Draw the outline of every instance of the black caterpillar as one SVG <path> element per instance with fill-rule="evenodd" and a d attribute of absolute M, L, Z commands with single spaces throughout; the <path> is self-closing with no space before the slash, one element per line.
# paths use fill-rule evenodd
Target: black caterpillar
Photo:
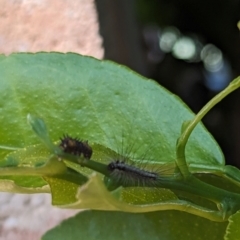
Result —
<path fill-rule="evenodd" d="M 123 161 L 117 160 L 115 160 L 108 165 L 108 169 L 110 173 L 112 179 L 122 186 L 128 186 L 135 185 L 144 187 L 145 186 L 152 186 L 156 185 L 157 181 L 159 180 L 159 176 L 157 172 L 150 171 L 143 169 L 138 168 L 134 166 L 127 164 Z"/>
<path fill-rule="evenodd" d="M 89 159 L 91 158 L 92 154 L 92 148 L 88 145 L 88 141 L 84 141 L 80 140 L 77 138 L 73 138 L 68 135 L 64 135 L 63 138 L 60 139 L 61 141 L 59 145 L 62 148 L 63 152 L 79 156 L 83 155 L 84 158 Z"/>

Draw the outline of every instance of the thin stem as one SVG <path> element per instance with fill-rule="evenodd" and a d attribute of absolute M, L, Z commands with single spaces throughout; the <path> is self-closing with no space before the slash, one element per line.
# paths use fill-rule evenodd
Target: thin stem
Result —
<path fill-rule="evenodd" d="M 63 152 L 59 152 L 58 156 L 63 159 L 67 159 L 66 160 L 76 164 L 77 163 L 79 163 L 82 167 L 86 167 L 90 169 L 100 173 L 108 177 L 110 176 L 110 171 L 109 173 L 107 165 L 93 160 L 82 159 L 81 157 L 78 157 L 74 155 L 68 154 Z"/>
<path fill-rule="evenodd" d="M 176 151 L 176 163 L 178 166 L 182 174 L 185 178 L 189 177 L 190 173 L 188 169 L 187 162 L 186 164 L 185 149 L 186 145 L 190 136 L 190 135 L 196 126 L 209 111 L 218 103 L 229 94 L 235 90 L 240 87 L 240 77 L 238 77 L 230 83 L 228 87 L 218 94 L 204 106 L 192 121 L 190 121 L 181 135 L 177 142 Z"/>
<path fill-rule="evenodd" d="M 240 170 L 237 168 L 233 166 L 229 165 L 206 165 L 191 164 L 189 167 L 191 173 L 194 174 L 202 173 L 206 174 L 210 174 L 222 177 L 239 187 L 240 185 Z"/>
<path fill-rule="evenodd" d="M 174 180 L 170 180 L 170 182 L 167 178 L 166 180 L 162 179 L 161 182 L 162 186 L 166 187 L 170 189 L 180 190 L 186 192 L 199 196 L 214 202 L 217 204 L 218 208 L 224 212 L 228 212 L 228 211 L 232 213 L 236 211 L 240 208 L 240 194 L 235 193 L 213 186 L 202 181 L 193 176 L 192 176 L 187 179 L 178 180 L 178 181 Z"/>

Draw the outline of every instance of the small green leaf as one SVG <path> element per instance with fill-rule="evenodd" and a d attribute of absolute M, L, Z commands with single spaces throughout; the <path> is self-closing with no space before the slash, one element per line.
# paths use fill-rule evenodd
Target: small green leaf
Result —
<path fill-rule="evenodd" d="M 52 142 L 49 136 L 47 128 L 44 121 L 40 118 L 37 117 L 30 114 L 27 115 L 28 122 L 31 126 L 33 130 L 37 135 L 43 142 L 48 148 L 50 150 L 54 153 L 57 152 L 57 148 Z"/>
<path fill-rule="evenodd" d="M 234 214 L 230 217 L 228 221 L 229 221 L 229 223 L 227 227 L 225 237 L 224 235 L 224 240 L 235 240 L 240 239 L 240 227 L 239 229 L 240 223 L 240 211 L 238 211 L 238 212 Z"/>

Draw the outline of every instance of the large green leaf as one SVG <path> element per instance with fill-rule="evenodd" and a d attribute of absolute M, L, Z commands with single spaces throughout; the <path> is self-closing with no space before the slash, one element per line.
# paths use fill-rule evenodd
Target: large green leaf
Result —
<path fill-rule="evenodd" d="M 0 122 L 1 126 L 0 139 L 0 145 L 20 148 L 35 144 L 38 140 L 26 123 L 26 117 L 28 113 L 32 113 L 43 118 L 48 125 L 51 137 L 55 142 L 64 132 L 81 138 L 85 138 L 116 150 L 121 143 L 123 134 L 128 136 L 124 141 L 126 145 L 136 141 L 140 154 L 153 145 L 155 150 L 150 152 L 149 158 L 163 162 L 175 160 L 175 145 L 180 133 L 182 122 L 193 118 L 193 114 L 178 97 L 170 93 L 153 81 L 144 78 L 126 68 L 107 61 L 101 61 L 88 57 L 84 57 L 76 54 L 44 53 L 37 54 L 16 54 L 0 57 L 0 83 L 1 99 L 0 106 L 1 113 Z M 187 147 L 187 161 L 211 165 L 212 164 L 224 164 L 223 156 L 217 144 L 203 126 L 199 125 L 194 131 Z M 4 157 L 10 150 L 1 149 L 0 156 Z"/>
<path fill-rule="evenodd" d="M 52 140 L 56 141 L 65 133 L 91 140 L 116 151 L 120 150 L 128 154 L 130 150 L 139 158 L 145 153 L 147 158 L 159 163 L 174 161 L 175 157 L 175 144 L 180 133 L 181 125 L 184 121 L 191 119 L 193 115 L 181 100 L 152 81 L 144 78 L 123 67 L 110 62 L 99 61 L 89 57 L 83 57 L 77 54 L 41 53 L 37 54 L 14 54 L 8 57 L 0 56 L 0 89 L 2 98 L 1 105 L 1 115 L 0 122 L 1 126 L 0 139 L 2 161 L 0 163 L 1 167 L 20 167 L 25 165 L 34 169 L 49 160 L 49 152 L 34 145 L 39 142 L 26 121 L 27 114 L 32 113 L 42 117 L 47 123 Z M 203 126 L 199 124 L 190 139 L 187 150 L 187 158 L 189 162 L 205 165 L 222 165 L 224 162 L 222 154 L 217 144 Z M 111 156 L 104 158 L 100 155 L 99 159 L 106 163 L 110 161 Z M 42 171 L 43 177 L 52 173 Z M 43 185 L 41 177 L 34 177 L 39 179 L 39 185 Z M 21 149 L 12 153 L 11 148 Z M 18 180 L 14 183 L 22 185 Z M 1 178 L 7 180 L 10 176 Z"/>
<path fill-rule="evenodd" d="M 175 147 L 177 139 L 180 135 L 182 123 L 193 118 L 195 116 L 180 99 L 163 88 L 153 81 L 146 79 L 126 68 L 107 61 L 101 61 L 71 53 L 67 54 L 53 53 L 39 53 L 37 54 L 13 54 L 9 56 L 0 56 L 0 91 L 1 95 L 0 106 L 0 189 L 4 191 L 27 192 L 48 192 L 50 187 L 53 199 L 53 204 L 71 208 L 86 208 L 132 212 L 143 212 L 167 209 L 164 205 L 164 201 L 171 200 L 173 205 L 179 200 L 172 192 L 166 189 L 162 189 L 157 192 L 149 191 L 147 197 L 145 191 L 125 190 L 118 190 L 110 194 L 102 183 L 102 178 L 91 175 L 92 171 L 73 163 L 60 161 L 43 145 L 27 123 L 26 118 L 29 113 L 41 117 L 48 126 L 49 134 L 53 142 L 57 142 L 64 133 L 80 138 L 89 140 L 94 150 L 93 159 L 107 164 L 114 155 L 114 151 L 132 156 L 136 159 L 148 159 L 155 164 L 172 163 L 175 159 Z M 91 222 L 97 225 L 96 231 L 106 226 L 100 224 L 98 214 L 102 214 L 111 223 L 116 216 L 116 226 L 120 226 L 118 234 L 122 237 L 124 224 L 139 223 L 147 229 L 152 225 L 153 235 L 148 236 L 156 236 L 165 232 L 167 226 L 171 225 L 166 234 L 176 237 L 176 229 L 185 233 L 192 216 L 173 211 L 169 212 L 142 214 L 115 213 L 114 217 L 108 213 L 100 213 L 94 212 L 77 223 L 78 227 L 90 226 Z M 200 123 L 191 135 L 187 148 L 186 155 L 188 163 L 197 164 L 201 167 L 221 167 L 225 164 L 221 149 L 210 135 Z M 210 225 L 209 221 L 197 218 L 196 225 L 200 221 L 203 227 L 199 227 L 197 231 L 190 229 L 191 237 L 195 237 Z M 226 225 L 218 223 L 211 223 L 213 227 L 208 234 L 212 236 L 216 229 Z M 158 221 L 161 221 L 161 230 L 156 230 L 159 226 Z M 217 236 L 222 236 L 222 231 L 218 231 Z M 176 223 L 168 224 L 176 219 Z M 90 176 L 89 183 L 86 176 Z M 46 134 L 41 129 L 40 133 Z M 134 234 L 134 230 L 128 234 Z"/>
<path fill-rule="evenodd" d="M 114 239 L 119 240 L 125 239 L 138 240 L 144 239 L 159 240 L 190 240 L 194 239 L 199 240 L 209 239 L 214 240 L 224 239 L 223 238 L 227 223 L 218 223 L 207 220 L 182 212 L 169 211 L 135 214 L 129 213 L 111 212 L 89 211 L 79 213 L 79 214 L 74 217 L 65 221 L 55 228 L 46 233 L 42 238 L 44 240 L 76 240 L 74 239 L 90 240 L 99 239 L 110 240 Z"/>
<path fill-rule="evenodd" d="M 0 88 L 2 99 L 0 103 L 0 122 L 1 126 L 0 139 L 0 165 L 1 181 L 12 183 L 13 188 L 6 191 L 18 191 L 21 187 L 38 190 L 49 184 L 52 194 L 54 204 L 69 207 L 81 207 L 97 209 L 110 209 L 128 211 L 138 211 L 159 210 L 158 204 L 142 209 L 141 205 L 132 210 L 124 203 L 121 205 L 114 201 L 101 183 L 101 177 L 83 186 L 83 192 L 77 188 L 85 183 L 91 171 L 78 165 L 60 161 L 42 144 L 38 145 L 40 141 L 26 122 L 26 118 L 29 113 L 39 116 L 46 122 L 52 142 L 57 142 L 64 133 L 89 140 L 94 150 L 93 158 L 107 164 L 114 155 L 113 151 L 129 155 L 134 155 L 134 159 L 147 159 L 154 164 L 170 163 L 175 161 L 175 147 L 177 139 L 180 135 L 182 123 L 193 118 L 193 114 L 180 99 L 163 88 L 153 81 L 146 79 L 124 67 L 107 61 L 101 61 L 88 57 L 84 57 L 76 54 L 44 53 L 36 54 L 14 54 L 10 56 L 0 56 Z M 188 162 L 205 166 L 224 166 L 224 160 L 221 150 L 212 137 L 200 123 L 190 138 L 186 154 Z M 157 195 L 150 190 L 148 197 L 137 202 L 151 203 L 152 199 L 160 201 L 177 199 L 176 195 L 165 189 L 160 189 Z M 136 203 L 136 192 L 124 191 L 119 196 L 124 202 L 131 203 Z M 47 130 L 40 124 L 39 135 L 48 136 Z M 100 191 L 96 192 L 96 185 L 99 186 Z M 167 196 L 163 199 L 154 196 Z M 64 164 L 74 170 L 70 171 Z"/>

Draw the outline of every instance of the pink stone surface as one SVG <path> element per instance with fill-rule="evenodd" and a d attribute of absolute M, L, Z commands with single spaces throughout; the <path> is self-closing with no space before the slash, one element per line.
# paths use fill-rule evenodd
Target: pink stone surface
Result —
<path fill-rule="evenodd" d="M 20 0 L 0 0 L 0 53 L 9 54 L 13 52 L 26 52 L 49 51 L 72 52 L 76 52 L 85 55 L 90 55 L 99 58 L 103 57 L 102 41 L 98 33 L 99 26 L 98 25 L 96 9 L 93 0 Z"/>
<path fill-rule="evenodd" d="M 97 58 L 102 58 L 104 51 L 102 47 L 102 40 L 98 32 L 99 29 L 96 10 L 93 0 L 6 0 L 0 0 L 0 53 L 7 54 L 14 52 L 29 52 L 48 51 L 75 52 L 80 54 L 93 56 Z M 41 238 L 42 234 L 59 223 L 64 219 L 76 214 L 79 211 L 73 210 L 67 210 L 56 208 L 51 205 L 51 196 L 48 194 L 35 194 L 31 195 L 25 194 L 0 193 L 0 240 L 36 240 Z"/>
<path fill-rule="evenodd" d="M 79 211 L 73 210 L 61 209 L 51 206 L 51 196 L 48 194 L 36 194 L 30 195 L 26 194 L 22 194 L 0 193 L 0 240 L 34 240 L 40 239 L 43 233 L 55 226 L 59 223 L 64 219 L 74 215 Z"/>

